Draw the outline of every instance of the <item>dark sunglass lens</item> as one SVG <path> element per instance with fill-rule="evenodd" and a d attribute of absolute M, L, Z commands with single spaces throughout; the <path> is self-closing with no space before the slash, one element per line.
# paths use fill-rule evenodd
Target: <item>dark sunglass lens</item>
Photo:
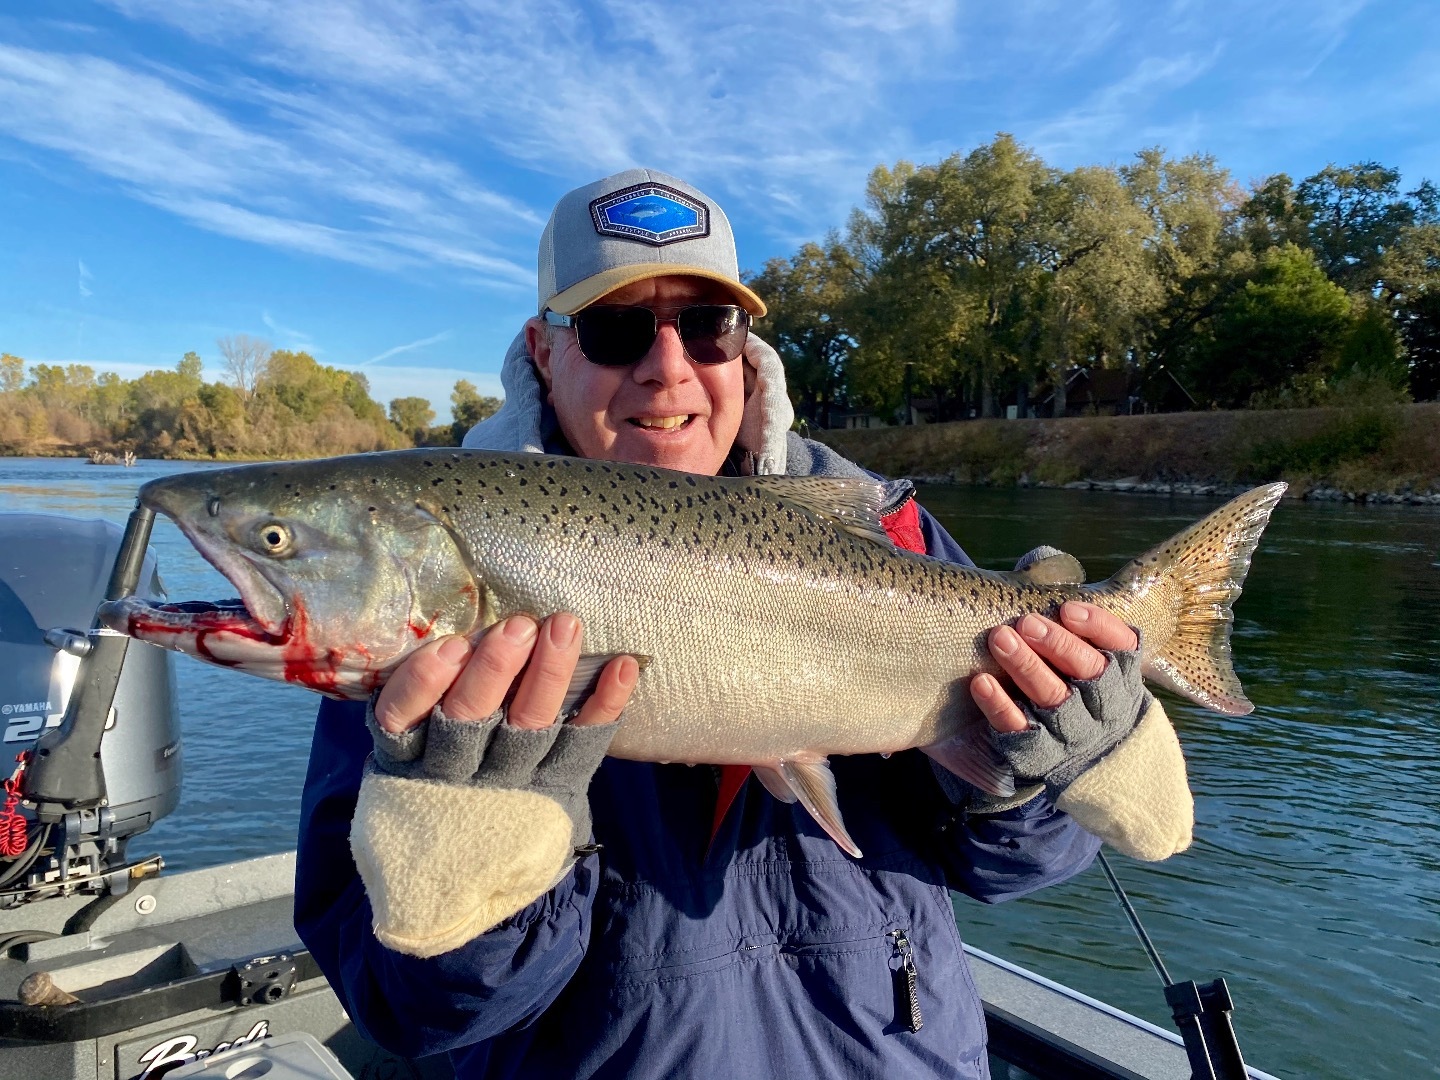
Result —
<path fill-rule="evenodd" d="M 576 318 L 576 328 L 579 345 L 586 358 L 593 363 L 604 366 L 628 366 L 641 360 L 649 350 L 656 337 L 656 325 L 654 315 L 648 309 L 635 307 L 595 307 L 581 312 Z"/>
<path fill-rule="evenodd" d="M 678 330 L 688 355 L 698 364 L 718 364 L 730 361 L 741 355 L 748 333 L 748 320 L 743 310 L 736 306 L 720 305 L 699 305 L 683 309 L 678 316 Z"/>

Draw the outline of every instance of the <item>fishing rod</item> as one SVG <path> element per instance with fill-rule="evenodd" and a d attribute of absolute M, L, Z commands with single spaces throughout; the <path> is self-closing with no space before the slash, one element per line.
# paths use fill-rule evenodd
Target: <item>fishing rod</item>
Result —
<path fill-rule="evenodd" d="M 1192 1080 L 1247 1080 L 1248 1075 L 1232 1020 L 1234 1004 L 1223 976 L 1203 985 L 1193 981 L 1177 982 L 1173 980 L 1104 853 L 1097 853 L 1101 867 L 1125 914 L 1163 985 L 1167 1003 L 1184 1042 L 1192 1072 Z"/>

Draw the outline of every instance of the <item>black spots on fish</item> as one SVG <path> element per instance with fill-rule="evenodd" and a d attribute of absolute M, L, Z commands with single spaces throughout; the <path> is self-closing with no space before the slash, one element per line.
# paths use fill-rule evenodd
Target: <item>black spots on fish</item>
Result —
<path fill-rule="evenodd" d="M 443 477 L 437 476 L 431 479 L 431 483 L 432 487 L 440 485 L 445 482 Z"/>
<path fill-rule="evenodd" d="M 694 477 L 688 475 L 684 478 L 684 482 L 689 486 L 694 487 L 698 486 L 696 481 Z"/>
<path fill-rule="evenodd" d="M 546 461 L 546 467 L 551 470 L 555 468 L 557 463 L 553 460 Z"/>
<path fill-rule="evenodd" d="M 371 504 L 367 509 L 369 513 L 373 514 L 378 512 L 378 507 Z"/>
<path fill-rule="evenodd" d="M 434 462 L 428 459 L 422 459 L 421 464 L 425 467 L 430 468 L 434 467 Z"/>

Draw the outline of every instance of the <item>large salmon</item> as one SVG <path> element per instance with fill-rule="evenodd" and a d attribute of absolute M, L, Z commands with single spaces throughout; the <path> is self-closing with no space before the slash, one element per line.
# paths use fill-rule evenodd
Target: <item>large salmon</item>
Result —
<path fill-rule="evenodd" d="M 201 553 L 237 586 L 240 602 L 155 604 L 132 598 L 109 604 L 105 619 L 116 630 L 223 665 L 352 699 L 368 696 L 410 651 L 439 635 L 477 635 L 510 613 L 574 612 L 584 623 L 586 659 L 577 675 L 576 696 L 613 654 L 641 657 L 645 669 L 609 752 L 625 759 L 753 765 L 772 792 L 799 798 L 844 845 L 826 756 L 929 747 L 960 775 L 997 795 L 1014 789 L 965 687 L 973 674 L 1000 671 L 985 645 L 987 631 L 1026 612 L 1053 614 L 1066 599 L 1082 599 L 1111 610 L 1142 631 L 1146 676 L 1216 711 L 1239 715 L 1252 709 L 1229 663 L 1230 610 L 1283 483 L 1251 490 L 1130 563 L 1105 582 L 1085 585 L 1078 562 L 1061 554 L 1018 574 L 963 568 L 893 548 L 877 519 L 880 485 L 860 479 L 699 476 L 634 465 L 541 455 L 419 449 L 297 463 L 263 464 L 173 476 L 145 484 L 139 500 L 173 519 Z"/>

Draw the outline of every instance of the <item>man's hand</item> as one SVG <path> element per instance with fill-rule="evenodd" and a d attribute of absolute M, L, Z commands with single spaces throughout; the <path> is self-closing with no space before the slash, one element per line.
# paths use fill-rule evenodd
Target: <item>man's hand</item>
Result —
<path fill-rule="evenodd" d="M 556 613 L 539 624 L 525 615 L 514 615 L 490 628 L 472 651 L 467 639 L 455 635 L 431 642 L 403 660 L 379 694 L 374 707 L 376 722 L 386 731 L 399 735 L 428 718 L 437 703 L 448 718 L 476 722 L 492 715 L 515 689 L 507 713 L 507 722 L 513 727 L 539 731 L 555 723 L 580 655 L 583 632 L 580 622 L 572 613 Z M 639 665 L 632 656 L 619 656 L 606 665 L 595 689 L 570 723 L 581 725 L 606 724 L 618 719 L 638 681 Z"/>
<path fill-rule="evenodd" d="M 1013 628 L 1007 625 L 993 628 L 986 641 L 992 655 L 1013 682 L 1017 691 L 1038 707 L 1053 708 L 1065 701 L 1072 691 L 1065 679 L 1092 680 L 1104 672 L 1108 659 L 1097 650 L 1128 651 L 1138 648 L 1136 633 L 1115 615 L 1093 605 L 1071 600 L 1061 606 L 1059 623 L 1035 614 L 1024 615 Z M 996 732 L 1016 732 L 1025 730 L 1029 724 L 1023 712 L 997 678 L 983 673 L 972 680 L 970 687 L 973 698 Z"/>

